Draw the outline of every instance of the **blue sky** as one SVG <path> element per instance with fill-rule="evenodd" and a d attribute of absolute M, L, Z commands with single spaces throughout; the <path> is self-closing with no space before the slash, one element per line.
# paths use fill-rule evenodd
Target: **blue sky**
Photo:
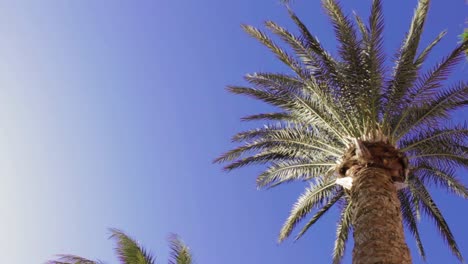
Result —
<path fill-rule="evenodd" d="M 337 213 L 332 211 L 299 242 L 287 241 L 279 246 L 276 242 L 277 234 L 293 203 L 305 186 L 297 183 L 267 191 L 256 191 L 254 177 L 262 167 L 244 169 L 227 174 L 211 162 L 215 157 L 233 146 L 228 140 L 233 133 L 254 126 L 239 121 L 239 117 L 270 109 L 257 102 L 228 94 L 224 88 L 227 84 L 242 84 L 243 74 L 258 71 L 285 71 L 284 67 L 259 44 L 242 32 L 239 24 L 247 23 L 257 26 L 269 18 L 291 28 L 285 9 L 275 0 L 248 1 L 183 0 L 137 1 L 86 0 L 76 1 L 0 1 L 0 177 L 0 234 L 0 263 L 41 263 L 58 253 L 71 253 L 115 263 L 112 241 L 107 240 L 107 227 L 120 228 L 133 236 L 158 256 L 160 263 L 166 262 L 168 251 L 166 239 L 170 232 L 179 233 L 191 247 L 198 263 L 305 263 L 330 263 Z M 433 0 L 422 44 L 426 44 L 442 30 L 448 29 L 448 34 L 429 59 L 432 64 L 456 45 L 457 35 L 461 33 L 468 6 L 462 0 L 448 1 Z M 384 2 L 386 22 L 385 49 L 393 55 L 407 29 L 416 1 L 388 1 Z M 457 239 L 462 253 L 468 258 L 468 202 L 435 190 L 435 196 Z M 328 49 L 336 49 L 331 28 L 317 0 L 296 0 L 292 6 Z M 428 219 L 423 219 L 422 227 L 429 263 L 456 263 Z M 355 10 L 363 16 L 367 15 L 371 0 L 348 0 L 344 5 L 347 11 Z M 465 61 L 457 68 L 451 80 L 461 80 L 467 73 L 468 67 Z M 407 237 L 415 263 L 421 263 L 411 238 Z M 454 119 L 461 121 L 466 119 L 461 111 Z M 344 263 L 350 263 L 350 243 Z M 468 183 L 465 170 L 460 175 Z"/>

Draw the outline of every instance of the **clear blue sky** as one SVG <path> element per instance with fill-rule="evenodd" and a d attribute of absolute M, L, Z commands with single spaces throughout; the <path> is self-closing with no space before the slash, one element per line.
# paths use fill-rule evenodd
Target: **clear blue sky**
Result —
<path fill-rule="evenodd" d="M 336 212 L 331 213 L 300 241 L 276 244 L 277 234 L 293 203 L 305 186 L 299 182 L 268 191 L 256 191 L 254 177 L 262 168 L 248 168 L 227 174 L 211 162 L 216 156 L 232 147 L 228 140 L 235 132 L 253 126 L 239 121 L 240 116 L 259 112 L 269 108 L 254 101 L 228 94 L 223 88 L 228 84 L 242 84 L 243 74 L 256 71 L 281 71 L 285 69 L 261 46 L 241 31 L 240 23 L 248 23 L 258 26 L 267 18 L 291 27 L 284 8 L 275 0 L 238 0 L 234 1 L 202 0 L 116 1 L 112 0 L 48 1 L 0 1 L 0 249 L 0 263 L 40 264 L 57 253 L 71 253 L 116 263 L 106 228 L 115 227 L 126 231 L 157 255 L 161 263 L 165 263 L 168 255 L 166 239 L 169 232 L 178 232 L 193 249 L 197 263 L 214 264 L 264 263 L 275 264 L 329 263 L 335 234 Z M 442 30 L 448 29 L 447 36 L 431 56 L 432 63 L 455 47 L 468 9 L 463 0 L 434 0 L 422 44 L 426 44 Z M 386 19 L 385 48 L 393 55 L 407 29 L 416 0 L 385 0 L 384 4 Z M 436 191 L 435 196 L 457 239 L 462 252 L 468 259 L 468 202 Z M 335 45 L 330 26 L 317 0 L 296 0 L 293 7 L 325 46 L 333 50 Z M 430 263 L 455 263 L 455 259 L 425 218 L 421 227 Z M 345 8 L 366 16 L 371 0 L 346 0 Z M 462 79 L 468 74 L 467 62 L 457 68 L 452 80 Z M 407 238 L 416 263 L 421 263 L 411 238 Z M 468 183 L 467 172 L 461 172 L 464 182 Z M 344 263 L 350 263 L 349 249 Z M 456 120 L 466 120 L 460 112 Z"/>

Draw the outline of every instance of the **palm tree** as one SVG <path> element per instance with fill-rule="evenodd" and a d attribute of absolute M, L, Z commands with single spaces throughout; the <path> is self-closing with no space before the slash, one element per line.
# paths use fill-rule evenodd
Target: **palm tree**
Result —
<path fill-rule="evenodd" d="M 442 86 L 450 72 L 461 59 L 468 44 L 466 39 L 434 67 L 424 72 L 421 65 L 446 32 L 441 32 L 428 46 L 417 52 L 430 0 L 419 0 L 408 32 L 397 54 L 393 72 L 385 70 L 382 37 L 384 25 L 381 0 L 373 0 L 369 19 L 367 24 L 355 13 L 355 21 L 344 14 L 337 0 L 322 0 L 323 6 L 329 16 L 339 44 L 337 57 L 327 52 L 295 13 L 288 8 L 291 19 L 298 26 L 299 36 L 271 21 L 266 21 L 265 26 L 287 44 L 292 52 L 286 50 L 277 44 L 264 32 L 252 26 L 243 25 L 243 29 L 273 52 L 277 58 L 291 68 L 291 73 L 256 73 L 245 75 L 249 86 L 229 86 L 228 91 L 256 99 L 278 108 L 277 112 L 256 114 L 244 117 L 243 120 L 268 122 L 263 127 L 236 134 L 232 140 L 243 144 L 221 156 L 214 161 L 229 164 L 224 167 L 227 171 L 254 164 L 268 164 L 268 168 L 257 177 L 257 188 L 269 188 L 292 181 L 308 181 L 310 185 L 295 203 L 280 232 L 279 241 L 286 240 L 300 221 L 310 214 L 315 212 L 296 237 L 297 240 L 331 208 L 336 204 L 340 211 L 333 255 L 334 263 L 341 262 L 350 231 L 354 237 L 353 263 L 411 263 L 411 257 L 404 236 L 404 225 L 414 237 L 421 256 L 426 257 L 417 226 L 421 211 L 431 219 L 455 256 L 462 262 L 462 256 L 446 221 L 428 191 L 428 186 L 442 187 L 459 196 L 468 198 L 468 190 L 456 177 L 455 168 L 468 168 L 466 137 L 468 133 L 467 125 L 450 125 L 450 113 L 468 104 L 468 86 L 466 82 L 460 82 L 448 87 Z"/>
<path fill-rule="evenodd" d="M 135 240 L 128 236 L 123 232 L 117 229 L 110 229 L 111 233 L 111 237 L 117 241 L 116 253 L 121 264 L 155 264 L 155 257 L 139 245 Z M 171 250 L 169 264 L 192 264 L 192 256 L 189 249 L 180 238 L 179 236 L 173 234 L 169 237 L 169 241 Z M 62 255 L 58 255 L 58 260 L 49 261 L 45 264 L 104 264 L 104 262 L 97 260 L 91 260 L 73 255 L 66 254 Z"/>

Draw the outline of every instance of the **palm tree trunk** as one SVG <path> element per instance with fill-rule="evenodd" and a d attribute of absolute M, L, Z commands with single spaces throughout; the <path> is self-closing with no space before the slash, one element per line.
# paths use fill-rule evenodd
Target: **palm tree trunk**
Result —
<path fill-rule="evenodd" d="M 351 190 L 351 200 L 353 205 L 352 220 L 354 234 L 353 264 L 411 264 L 411 256 L 405 240 L 399 201 L 396 188 L 393 184 L 390 172 L 384 169 L 372 167 L 364 167 L 354 175 L 353 186 Z"/>

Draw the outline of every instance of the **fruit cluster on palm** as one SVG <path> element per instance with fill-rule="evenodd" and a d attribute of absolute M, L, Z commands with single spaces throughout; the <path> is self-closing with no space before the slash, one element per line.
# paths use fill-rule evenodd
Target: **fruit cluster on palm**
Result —
<path fill-rule="evenodd" d="M 291 73 L 256 73 L 245 75 L 249 86 L 228 86 L 229 91 L 259 100 L 278 108 L 278 112 L 254 114 L 242 120 L 267 122 L 263 127 L 238 133 L 232 139 L 242 145 L 220 156 L 215 162 L 228 163 L 225 167 L 227 171 L 254 164 L 269 164 L 268 168 L 257 177 L 258 188 L 269 188 L 293 181 L 309 181 L 310 185 L 294 205 L 280 233 L 279 240 L 283 241 L 302 220 L 313 213 L 296 238 L 300 237 L 329 210 L 336 205 L 341 210 L 333 256 L 335 264 L 341 262 L 350 231 L 354 237 L 353 263 L 411 263 L 411 258 L 403 235 L 403 225 L 414 236 L 421 256 L 425 259 L 425 252 L 419 235 L 418 224 L 421 212 L 433 220 L 441 235 L 455 256 L 462 262 L 462 256 L 447 223 L 427 189 L 435 185 L 467 199 L 468 190 L 455 175 L 455 168 L 468 168 L 468 158 L 466 140 L 468 129 L 467 125 L 454 125 L 450 123 L 450 114 L 468 104 L 468 86 L 465 81 L 446 86 L 445 82 L 454 66 L 463 59 L 463 53 L 468 47 L 466 39 L 438 63 L 427 70 L 421 68 L 426 59 L 446 33 L 442 32 L 424 49 L 418 50 L 430 0 L 420 0 L 403 43 L 397 53 L 393 70 L 386 69 L 382 41 L 384 25 L 381 0 L 373 0 L 367 24 L 357 15 L 352 19 L 344 14 L 337 0 L 322 0 L 323 6 L 329 16 L 339 44 L 337 57 L 328 52 L 293 11 L 287 9 L 300 34 L 294 34 L 272 21 L 266 21 L 266 27 L 289 46 L 289 51 L 275 43 L 266 33 L 252 26 L 244 25 L 244 30 L 268 48 L 291 69 Z"/>
<path fill-rule="evenodd" d="M 138 244 L 139 243 L 120 230 L 114 229 L 110 229 L 112 234 L 111 237 L 117 241 L 116 254 L 121 264 L 156 264 L 156 259 L 153 255 Z M 170 235 L 169 241 L 171 250 L 169 264 L 192 264 L 193 262 L 192 256 L 189 249 L 177 235 Z M 49 261 L 45 264 L 105 264 L 105 262 L 97 260 L 96 261 L 87 259 L 79 256 L 67 254 L 58 255 L 58 259 Z"/>

